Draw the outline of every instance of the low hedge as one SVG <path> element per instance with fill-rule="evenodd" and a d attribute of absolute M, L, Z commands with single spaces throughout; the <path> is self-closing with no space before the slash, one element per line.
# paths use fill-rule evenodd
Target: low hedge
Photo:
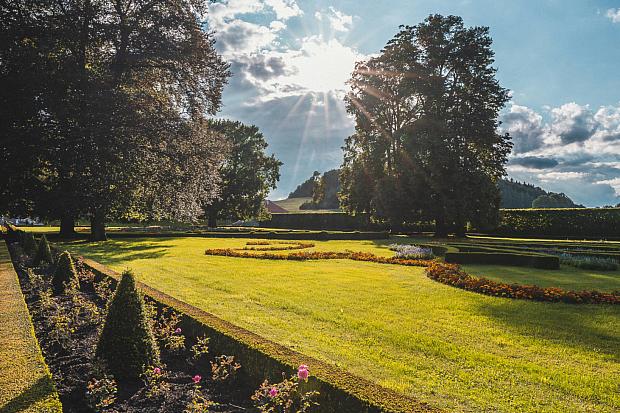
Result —
<path fill-rule="evenodd" d="M 572 208 L 570 209 L 505 209 L 500 211 L 500 224 L 495 232 L 503 235 L 543 237 L 567 237 L 576 236 L 580 238 L 587 237 L 611 237 L 616 238 L 620 236 L 620 208 Z"/>
<path fill-rule="evenodd" d="M 243 367 L 239 372 L 241 382 L 249 392 L 257 388 L 266 377 L 273 381 L 282 379 L 281 373 L 294 374 L 298 365 L 305 364 L 309 366 L 311 374 L 309 381 L 310 390 L 317 390 L 321 393 L 317 400 L 321 405 L 315 411 L 323 413 L 350 412 L 368 413 L 389 412 L 435 412 L 440 411 L 423 403 L 344 371 L 334 366 L 312 358 L 273 342 L 159 291 L 143 283 L 137 283 L 140 290 L 159 306 L 171 308 L 182 315 L 181 326 L 185 336 L 191 339 L 205 335 L 209 337 L 209 350 L 215 354 L 226 354 L 235 356 Z M 97 279 L 110 278 L 115 286 L 121 275 L 90 259 L 81 259 L 82 263 L 96 275 Z"/>
<path fill-rule="evenodd" d="M 504 252 L 449 252 L 445 254 L 445 260 L 447 263 L 470 264 L 486 264 L 497 265 L 520 266 L 530 267 L 544 269 L 559 269 L 559 258 L 556 256 L 546 255 L 524 254 Z"/>
<path fill-rule="evenodd" d="M 578 304 L 620 304 L 620 293 L 616 292 L 610 293 L 595 291 L 571 291 L 558 288 L 543 288 L 533 285 L 523 285 L 502 283 L 481 277 L 475 277 L 466 273 L 457 265 L 434 262 L 426 270 L 428 277 L 441 283 L 477 293 L 499 297 L 551 302 L 560 302 Z"/>
<path fill-rule="evenodd" d="M 49 370 L 44 360 L 34 332 L 34 328 L 5 242 L 0 241 L 0 394 L 0 412 L 5 413 L 22 413 L 31 412 L 62 413 L 62 407 Z"/>

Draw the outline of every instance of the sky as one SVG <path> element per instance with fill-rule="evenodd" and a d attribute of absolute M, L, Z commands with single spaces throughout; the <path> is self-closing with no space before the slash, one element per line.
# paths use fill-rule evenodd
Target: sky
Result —
<path fill-rule="evenodd" d="M 282 199 L 316 170 L 323 172 L 341 165 L 343 140 L 353 132 L 354 123 L 347 113 L 342 99 L 347 89 L 346 83 L 356 62 L 377 54 L 398 31 L 399 25 L 415 25 L 432 13 L 460 15 L 466 26 L 488 26 L 493 40 L 498 78 L 502 86 L 511 91 L 511 100 L 500 115 L 501 131 L 510 133 L 514 145 L 507 167 L 508 177 L 534 184 L 550 191 L 566 193 L 576 202 L 590 207 L 620 203 L 620 0 L 372 0 L 315 1 L 293 0 L 219 0 L 208 6 L 207 27 L 214 32 L 217 49 L 230 64 L 232 75 L 223 95 L 223 109 L 217 116 L 259 126 L 269 145 L 268 150 L 283 162 L 279 185 L 270 195 L 270 199 Z"/>

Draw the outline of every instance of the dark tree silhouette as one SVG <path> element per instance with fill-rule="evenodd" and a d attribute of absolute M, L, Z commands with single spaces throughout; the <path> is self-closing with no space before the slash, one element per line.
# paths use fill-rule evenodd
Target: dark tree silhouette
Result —
<path fill-rule="evenodd" d="M 451 230 L 463 235 L 468 221 L 479 224 L 497 219 L 499 203 L 497 182 L 505 173 L 504 165 L 511 146 L 509 136 L 497 134 L 498 113 L 509 98 L 508 91 L 500 86 L 496 78 L 489 30 L 485 27 L 464 28 L 462 18 L 455 16 L 432 15 L 416 26 L 406 26 L 388 43 L 379 56 L 358 63 L 350 80 L 351 91 L 346 97 L 347 109 L 356 119 L 356 132 L 345 141 L 345 153 L 341 176 L 341 200 L 344 207 L 351 212 L 369 212 L 396 225 L 422 219 L 434 219 L 437 235 L 444 236 Z"/>
<path fill-rule="evenodd" d="M 105 221 L 112 218 L 172 218 L 180 220 L 195 220 L 202 212 L 202 206 L 217 195 L 219 179 L 217 171 L 226 153 L 217 136 L 208 130 L 206 116 L 219 110 L 222 90 L 228 75 L 228 66 L 215 51 L 213 34 L 203 29 L 207 0 L 63 0 L 57 1 L 34 0 L 26 2 L 4 2 L 0 5 L 2 51 L 0 62 L 0 81 L 10 90 L 0 101 L 3 110 L 14 102 L 22 107 L 3 113 L 1 152 L 7 179 L 0 187 L 1 194 L 16 194 L 15 200 L 4 209 L 39 211 L 61 219 L 68 228 L 79 213 L 90 216 L 93 239 L 105 239 Z"/>

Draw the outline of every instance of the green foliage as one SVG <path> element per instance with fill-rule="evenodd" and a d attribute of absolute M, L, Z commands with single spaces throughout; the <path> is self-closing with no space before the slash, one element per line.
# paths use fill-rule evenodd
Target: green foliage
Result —
<path fill-rule="evenodd" d="M 534 208 L 572 208 L 581 207 L 577 205 L 569 198 L 563 193 L 551 193 L 539 196 L 534 201 L 533 199 L 531 207 Z"/>
<path fill-rule="evenodd" d="M 326 172 L 321 176 L 314 176 L 308 180 L 312 180 L 314 187 L 313 185 L 312 201 L 305 203 L 300 206 L 300 209 L 304 210 L 313 209 L 340 209 L 340 202 L 338 198 L 338 194 L 340 191 L 340 169 L 334 169 Z"/>
<path fill-rule="evenodd" d="M 134 275 L 129 271 L 125 271 L 109 304 L 106 319 L 97 344 L 96 354 L 105 364 L 110 373 L 118 380 L 137 379 L 143 374 L 145 366 L 154 366 L 159 365 L 159 350 L 154 338 L 150 322 L 147 318 L 144 301 L 136 287 Z"/>
<path fill-rule="evenodd" d="M 79 283 L 73 260 L 69 252 L 65 251 L 59 256 L 52 279 L 52 286 L 55 294 L 62 294 L 67 291 L 78 287 Z"/>
<path fill-rule="evenodd" d="M 618 261 L 611 259 L 592 256 L 583 256 L 567 254 L 562 254 L 559 258 L 562 264 L 570 265 L 578 268 L 594 270 L 613 271 L 618 270 Z"/>
<path fill-rule="evenodd" d="M 500 214 L 501 218 L 497 232 L 506 235 L 530 236 L 539 237 L 557 237 L 574 236 L 580 238 L 587 236 L 600 238 L 611 237 L 617 237 L 620 232 L 620 208 L 576 208 L 572 209 L 536 209 L 502 210 Z"/>
<path fill-rule="evenodd" d="M 219 172 L 222 180 L 220 198 L 208 205 L 207 212 L 210 220 L 209 226 L 213 227 L 217 226 L 217 219 L 231 219 L 236 220 L 254 218 L 264 214 L 264 201 L 270 190 L 275 188 L 280 176 L 279 169 L 282 164 L 273 155 L 269 156 L 265 153 L 268 145 L 264 137 L 257 127 L 253 125 L 249 126 L 241 123 L 227 120 L 211 120 L 208 127 L 222 136 L 227 143 L 230 151 Z"/>
<path fill-rule="evenodd" d="M 42 236 L 39 241 L 36 253 L 33 260 L 33 265 L 37 266 L 43 263 L 51 264 L 54 262 L 52 257 L 51 250 L 49 244 L 45 235 Z"/>

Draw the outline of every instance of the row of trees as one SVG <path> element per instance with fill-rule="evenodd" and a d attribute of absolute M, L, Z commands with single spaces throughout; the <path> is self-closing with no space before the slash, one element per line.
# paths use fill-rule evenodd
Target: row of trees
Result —
<path fill-rule="evenodd" d="M 207 208 L 212 216 L 223 216 L 232 211 L 225 208 L 229 199 L 243 199 L 232 213 L 239 218 L 260 211 L 260 202 L 279 177 L 279 161 L 264 155 L 265 141 L 256 128 L 233 122 L 208 120 L 220 109 L 222 91 L 229 75 L 229 66 L 215 50 L 213 33 L 203 30 L 207 4 L 205 0 L 172 1 L 168 0 L 31 0 L 0 2 L 0 83 L 2 90 L 0 97 L 0 211 L 61 219 L 62 234 L 71 235 L 76 217 L 89 216 L 93 239 L 105 239 L 105 221 L 115 218 L 192 221 L 202 216 Z M 235 171 L 248 175 L 239 158 L 255 163 L 259 173 L 251 183 L 234 177 Z M 222 193 L 222 183 L 231 185 Z M 247 191 L 241 197 L 234 191 Z"/>
<path fill-rule="evenodd" d="M 445 236 L 450 230 L 463 235 L 468 221 L 480 226 L 498 219 L 499 197 L 497 182 L 505 173 L 504 165 L 511 149 L 510 136 L 498 133 L 498 114 L 509 98 L 508 90 L 501 87 L 495 76 L 492 40 L 486 27 L 465 28 L 461 17 L 432 15 L 416 26 L 404 26 L 377 56 L 357 64 L 350 80 L 351 91 L 345 98 L 348 111 L 355 119 L 355 133 L 346 139 L 341 176 L 341 204 L 350 212 L 368 212 L 397 226 L 404 223 L 425 220 L 435 220 L 437 236 Z"/>

